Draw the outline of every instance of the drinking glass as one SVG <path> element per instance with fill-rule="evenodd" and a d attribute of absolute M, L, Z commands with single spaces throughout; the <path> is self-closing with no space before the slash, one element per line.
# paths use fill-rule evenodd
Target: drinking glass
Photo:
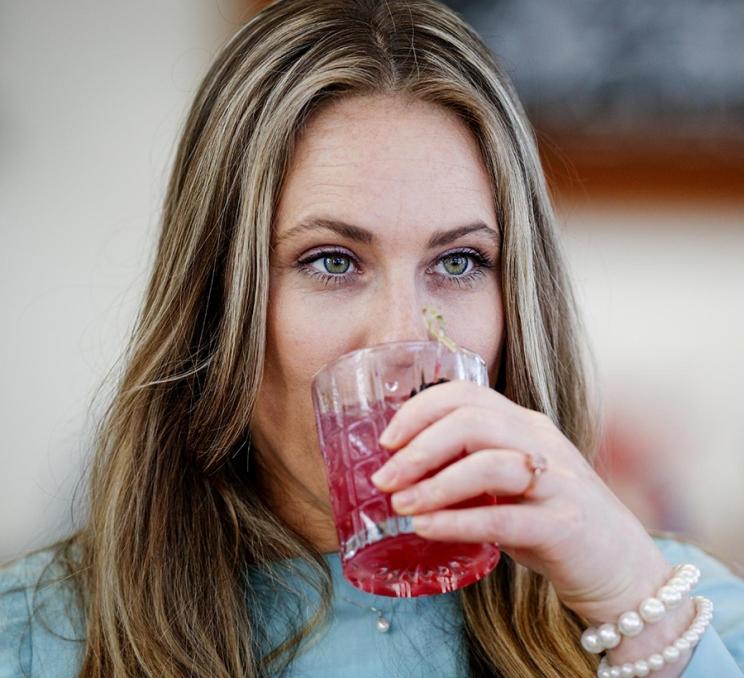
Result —
<path fill-rule="evenodd" d="M 437 541 L 418 536 L 412 528 L 411 517 L 397 514 L 392 508 L 389 493 L 380 492 L 369 478 L 392 454 L 378 443 L 378 438 L 402 403 L 425 388 L 456 379 L 469 380 L 482 385 L 489 385 L 486 364 L 478 354 L 459 347 L 454 351 L 437 341 L 396 341 L 377 345 L 347 353 L 320 369 L 312 379 L 312 397 L 320 446 L 326 470 L 332 510 L 340 546 L 340 555 L 344 576 L 352 585 L 366 592 L 397 597 L 411 597 L 449 592 L 475 582 L 495 568 L 501 554 L 496 544 Z M 462 508 L 495 504 L 497 499 L 489 494 L 482 494 L 447 507 Z M 424 475 L 430 478 L 451 462 L 466 456 L 464 449 L 456 458 Z"/>

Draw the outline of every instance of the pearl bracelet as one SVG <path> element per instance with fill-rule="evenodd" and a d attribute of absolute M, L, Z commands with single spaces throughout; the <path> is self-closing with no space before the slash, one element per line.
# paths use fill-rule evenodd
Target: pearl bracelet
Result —
<path fill-rule="evenodd" d="M 631 678 L 648 676 L 651 671 L 660 671 L 665 664 L 673 663 L 679 660 L 683 653 L 689 651 L 697 644 L 710 623 L 713 615 L 713 603 L 707 598 L 697 595 L 694 599 L 697 612 L 689 628 L 678 638 L 659 653 L 655 653 L 644 659 L 613 666 L 608 665 L 606 657 L 602 657 L 597 673 L 597 678 Z"/>
<path fill-rule="evenodd" d="M 653 623 L 659 621 L 668 610 L 678 607 L 684 598 L 699 581 L 701 572 L 694 564 L 676 565 L 669 580 L 656 592 L 656 596 L 644 599 L 639 606 L 638 611 L 629 611 L 620 615 L 616 624 L 606 623 L 597 628 L 589 627 L 582 634 L 581 643 L 586 651 L 597 654 L 616 647 L 621 641 L 623 636 L 634 637 L 641 633 L 645 626 L 644 622 Z"/>

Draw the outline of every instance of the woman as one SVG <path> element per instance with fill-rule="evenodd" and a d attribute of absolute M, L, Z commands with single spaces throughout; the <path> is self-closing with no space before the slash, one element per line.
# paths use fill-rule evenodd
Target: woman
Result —
<path fill-rule="evenodd" d="M 551 676 L 645 675 L 655 667 L 642 663 L 686 632 L 696 610 L 689 595 L 660 608 L 664 617 L 609 649 L 606 668 L 585 630 L 635 609 L 669 580 L 677 563 L 696 564 L 703 573 L 697 589 L 717 606 L 712 627 L 701 613 L 699 642 L 666 655 L 657 676 L 729 676 L 744 663 L 744 582 L 697 548 L 667 539 L 653 539 L 598 478 L 591 465 L 599 434 L 584 366 L 583 338 L 532 133 L 510 84 L 472 29 L 436 0 L 278 0 L 245 25 L 220 54 L 197 94 L 180 143 L 167 193 L 157 258 L 115 397 L 100 426 L 90 478 L 90 512 L 86 527 L 67 540 L 13 563 L 2 574 L 0 675 L 165 676 L 229 677 L 267 675 L 359 676 L 392 675 Z M 505 554 L 493 573 L 459 592 L 417 599 L 385 599 L 353 590 L 342 578 L 310 398 L 310 379 L 317 369 L 342 353 L 374 343 L 425 337 L 419 310 L 428 304 L 442 311 L 451 338 L 487 359 L 491 388 L 458 381 L 436 385 L 404 404 L 389 429 L 390 476 L 373 478 L 426 538 L 499 542 Z M 448 511 L 443 507 L 482 492 L 522 496 L 515 504 Z M 463 448 L 472 453 L 423 483 L 420 476 Z M 378 635 L 367 622 L 385 616 L 392 632 Z M 403 489 L 415 489 L 415 503 L 404 505 Z"/>

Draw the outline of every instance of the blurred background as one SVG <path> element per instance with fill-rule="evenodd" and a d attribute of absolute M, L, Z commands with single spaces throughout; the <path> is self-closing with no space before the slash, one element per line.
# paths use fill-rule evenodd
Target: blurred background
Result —
<path fill-rule="evenodd" d="M 709 547 L 744 573 L 744 346 L 744 49 L 744 5 L 738 0 L 577 1 L 561 0 L 451 0 L 450 4 L 483 36 L 513 81 L 535 128 L 579 299 L 597 359 L 606 420 L 600 468 L 607 481 L 648 527 L 676 531 Z M 90 452 L 90 440 L 109 392 L 98 389 L 125 346 L 152 261 L 162 198 L 179 130 L 199 82 L 219 47 L 264 3 L 229 0 L 135 0 L 122 4 L 75 0 L 62 4 L 28 0 L 0 4 L 0 309 L 2 313 L 0 419 L 4 434 L 0 465 L 0 560 L 67 533 L 75 524 L 70 506 L 84 502 L 84 487 L 75 488 Z"/>

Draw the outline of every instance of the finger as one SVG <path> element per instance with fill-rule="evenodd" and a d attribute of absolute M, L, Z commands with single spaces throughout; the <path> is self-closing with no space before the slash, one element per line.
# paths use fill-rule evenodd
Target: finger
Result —
<path fill-rule="evenodd" d="M 525 420 L 530 419 L 536 422 L 547 420 L 547 416 L 516 404 L 491 387 L 465 380 L 460 379 L 435 385 L 417 394 L 403 403 L 391 419 L 380 437 L 380 444 L 389 449 L 397 449 L 406 443 L 419 432 L 457 408 L 466 405 L 476 406 L 493 410 L 497 412 L 513 414 L 515 418 L 520 414 Z"/>
<path fill-rule="evenodd" d="M 431 424 L 392 456 L 373 476 L 372 481 L 381 491 L 394 491 L 407 486 L 423 477 L 426 473 L 434 471 L 464 453 L 472 453 L 482 449 L 505 448 L 525 451 L 532 450 L 539 451 L 549 457 L 553 434 L 544 428 L 532 426 L 514 413 L 463 405 Z"/>
<path fill-rule="evenodd" d="M 532 474 L 527 465 L 525 452 L 507 449 L 483 449 L 451 464 L 432 477 L 419 482 L 393 494 L 391 498 L 393 509 L 402 515 L 406 515 L 437 510 L 486 493 L 495 496 L 513 496 L 522 494 L 532 481 Z M 542 474 L 530 492 L 530 500 L 541 501 L 559 492 L 559 481 L 570 474 L 560 469 L 550 467 L 550 473 Z"/>
<path fill-rule="evenodd" d="M 494 543 L 503 548 L 534 548 L 549 542 L 552 520 L 551 511 L 543 506 L 524 504 L 509 504 L 472 508 L 441 510 L 414 516 L 412 520 L 413 528 L 420 536 L 435 540 L 475 543 Z"/>

